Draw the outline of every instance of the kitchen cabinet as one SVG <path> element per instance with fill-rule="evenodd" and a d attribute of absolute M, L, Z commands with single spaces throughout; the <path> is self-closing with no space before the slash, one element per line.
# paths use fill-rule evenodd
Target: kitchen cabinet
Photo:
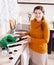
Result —
<path fill-rule="evenodd" d="M 16 65 L 21 65 L 21 55 L 20 55 L 15 64 Z"/>
<path fill-rule="evenodd" d="M 50 30 L 50 39 L 48 45 L 48 54 L 51 54 L 51 51 L 54 51 L 54 30 Z"/>
<path fill-rule="evenodd" d="M 27 43 L 26 46 L 23 51 L 21 55 L 21 65 L 29 65 L 29 45 Z"/>
<path fill-rule="evenodd" d="M 54 37 L 52 40 L 52 51 L 54 51 Z"/>
<path fill-rule="evenodd" d="M 21 41 L 16 43 L 17 44 L 23 44 L 20 46 L 13 47 L 9 45 L 8 47 L 8 51 L 7 55 L 3 56 L 5 55 L 2 55 L 2 49 L 0 52 L 0 65 L 28 65 L 27 61 L 28 62 L 27 58 L 28 59 L 29 58 L 28 51 L 28 41 L 24 40 Z M 14 50 L 17 50 L 17 52 L 14 52 Z M 12 54 L 9 54 L 9 52 L 12 52 Z M 13 59 L 10 59 L 11 56 Z M 26 57 L 25 58 L 25 56 L 26 56 Z M 26 61 L 26 62 L 25 63 L 25 61 Z"/>

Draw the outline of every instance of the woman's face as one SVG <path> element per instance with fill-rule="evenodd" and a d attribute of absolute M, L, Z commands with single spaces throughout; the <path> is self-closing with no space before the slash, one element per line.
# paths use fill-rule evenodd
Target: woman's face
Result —
<path fill-rule="evenodd" d="M 43 13 L 40 9 L 36 9 L 34 12 L 35 18 L 37 21 L 40 21 L 42 18 L 44 14 Z"/>

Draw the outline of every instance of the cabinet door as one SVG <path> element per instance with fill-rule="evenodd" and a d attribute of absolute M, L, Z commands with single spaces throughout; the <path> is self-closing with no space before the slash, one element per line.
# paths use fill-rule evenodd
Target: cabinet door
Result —
<path fill-rule="evenodd" d="M 21 54 L 20 56 L 16 62 L 15 65 L 21 65 Z"/>
<path fill-rule="evenodd" d="M 23 53 L 21 55 L 21 65 L 29 65 L 29 48 L 28 43 L 27 45 L 24 49 Z"/>
<path fill-rule="evenodd" d="M 52 38 L 52 51 L 54 51 L 54 38 Z"/>

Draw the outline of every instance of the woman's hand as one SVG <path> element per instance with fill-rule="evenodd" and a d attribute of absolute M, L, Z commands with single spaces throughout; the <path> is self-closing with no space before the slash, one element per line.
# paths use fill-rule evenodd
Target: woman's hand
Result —
<path fill-rule="evenodd" d="M 25 33 L 18 33 L 20 36 L 21 37 L 25 36 Z"/>
<path fill-rule="evenodd" d="M 31 40 L 31 37 L 29 37 L 28 40 L 29 44 Z"/>
<path fill-rule="evenodd" d="M 31 39 L 30 35 L 26 40 L 27 41 L 30 43 Z"/>

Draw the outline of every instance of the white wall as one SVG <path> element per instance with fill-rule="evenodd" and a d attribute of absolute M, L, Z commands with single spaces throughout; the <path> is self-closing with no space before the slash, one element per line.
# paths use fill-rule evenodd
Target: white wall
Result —
<path fill-rule="evenodd" d="M 21 8 L 20 15 L 22 19 L 22 22 L 28 21 L 28 12 L 31 13 L 32 13 L 35 6 L 38 6 L 34 4 L 33 5 L 31 4 L 19 4 L 20 8 Z M 45 11 L 45 18 L 46 18 L 48 22 L 50 22 L 54 21 L 54 5 L 41 5 L 44 7 Z"/>

